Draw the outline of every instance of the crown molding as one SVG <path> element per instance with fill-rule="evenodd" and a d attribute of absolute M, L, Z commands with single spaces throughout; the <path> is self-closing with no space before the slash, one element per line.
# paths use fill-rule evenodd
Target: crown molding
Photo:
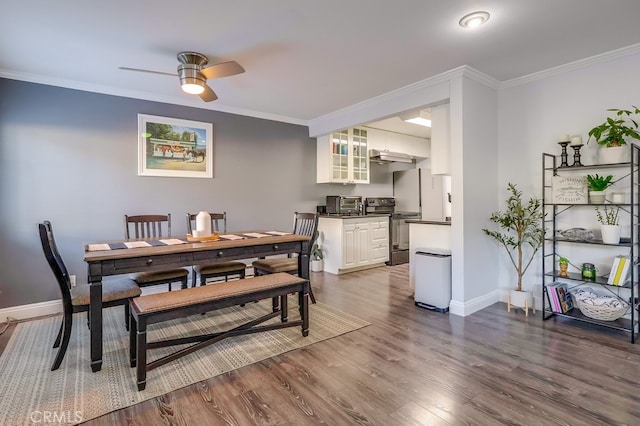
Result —
<path fill-rule="evenodd" d="M 112 87 L 62 79 L 58 79 L 45 76 L 23 73 L 18 73 L 0 69 L 0 77 L 8 79 L 23 81 L 39 84 L 78 90 L 102 94 L 171 104 L 216 111 L 274 121 L 298 125 L 307 126 L 307 121 L 295 118 L 245 109 L 226 105 L 217 102 L 213 103 L 204 103 L 198 99 L 187 99 L 180 97 L 164 96 L 148 92 L 122 89 Z"/>
<path fill-rule="evenodd" d="M 509 88 L 548 78 L 568 72 L 584 68 L 593 65 L 608 62 L 620 58 L 632 55 L 640 52 L 640 43 L 632 45 L 596 55 L 534 73 L 501 82 L 499 89 Z"/>

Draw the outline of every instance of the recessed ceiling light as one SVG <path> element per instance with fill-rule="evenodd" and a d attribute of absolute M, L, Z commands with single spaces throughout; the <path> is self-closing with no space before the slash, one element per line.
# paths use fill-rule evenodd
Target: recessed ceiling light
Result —
<path fill-rule="evenodd" d="M 479 12 L 474 12 L 466 15 L 459 20 L 459 25 L 464 28 L 474 28 L 479 26 L 484 23 L 488 20 L 490 16 L 488 12 L 482 11 L 477 11 Z"/>

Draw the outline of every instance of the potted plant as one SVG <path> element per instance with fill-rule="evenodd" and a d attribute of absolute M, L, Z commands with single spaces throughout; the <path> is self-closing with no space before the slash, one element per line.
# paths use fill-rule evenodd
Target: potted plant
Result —
<path fill-rule="evenodd" d="M 606 121 L 599 125 L 593 128 L 588 132 L 589 138 L 587 144 L 592 138 L 601 146 L 599 147 L 608 149 L 601 149 L 599 154 L 601 163 L 605 164 L 627 162 L 629 157 L 629 151 L 626 146 L 628 138 L 640 140 L 640 134 L 638 131 L 638 122 L 631 117 L 640 113 L 640 109 L 634 105 L 631 110 L 615 109 L 608 109 L 608 111 L 615 112 L 615 117 L 607 117 Z"/>
<path fill-rule="evenodd" d="M 587 179 L 589 188 L 589 202 L 596 204 L 601 204 L 605 202 L 605 189 L 612 185 L 613 176 L 611 175 L 605 176 L 607 177 L 596 175 L 587 175 Z"/>
<path fill-rule="evenodd" d="M 544 238 L 544 230 L 542 226 L 542 220 L 544 216 L 541 199 L 531 198 L 525 203 L 522 199 L 522 193 L 515 184 L 508 183 L 508 189 L 511 194 L 507 200 L 506 210 L 492 213 L 490 220 L 498 225 L 500 230 L 483 229 L 484 233 L 499 242 L 506 250 L 517 274 L 517 283 L 515 291 L 511 289 L 508 304 L 508 311 L 512 305 L 523 307 L 528 314 L 528 307 L 531 306 L 535 313 L 535 308 L 532 304 L 532 296 L 530 291 L 523 291 L 522 280 L 536 253 L 542 245 Z"/>
<path fill-rule="evenodd" d="M 323 269 L 323 256 L 322 247 L 319 245 L 318 240 L 319 233 L 320 232 L 316 231 L 314 242 L 312 246 L 310 254 L 311 256 L 310 267 L 311 271 L 316 272 L 321 272 Z"/>
<path fill-rule="evenodd" d="M 558 260 L 559 271 L 558 274 L 559 277 L 567 277 L 569 276 L 568 271 L 569 260 L 567 258 L 560 256 Z"/>
<path fill-rule="evenodd" d="M 598 222 L 601 224 L 602 241 L 606 244 L 618 244 L 620 240 L 619 211 L 619 207 L 609 207 L 606 205 L 603 206 L 604 213 L 602 212 L 596 206 L 596 214 Z"/>

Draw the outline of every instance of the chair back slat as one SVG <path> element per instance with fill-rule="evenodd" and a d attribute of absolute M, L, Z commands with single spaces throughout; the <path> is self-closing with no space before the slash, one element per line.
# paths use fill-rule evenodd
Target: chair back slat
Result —
<path fill-rule="evenodd" d="M 42 223 L 38 224 L 40 239 L 45 257 L 57 281 L 62 297 L 63 304 L 65 305 L 65 309 L 71 308 L 71 298 L 70 289 L 71 285 L 68 271 L 59 253 L 54 237 L 50 221 L 45 221 Z"/>
<path fill-rule="evenodd" d="M 211 217 L 211 227 L 212 231 L 224 233 L 228 232 L 227 231 L 227 223 L 226 212 L 220 213 L 208 212 Z M 197 213 L 193 214 L 187 212 L 187 233 L 192 234 L 196 224 Z M 222 222 L 222 227 L 220 227 L 220 222 Z"/>
<path fill-rule="evenodd" d="M 125 233 L 125 238 L 127 239 L 136 238 L 158 238 L 171 237 L 171 214 L 165 215 L 133 215 L 135 216 L 124 215 Z M 164 231 L 166 226 L 166 234 Z"/>
<path fill-rule="evenodd" d="M 309 254 L 315 240 L 319 217 L 319 213 L 306 213 L 294 212 L 294 222 L 293 233 L 308 236 L 312 238 L 309 242 L 307 250 L 305 250 L 305 254 Z"/>

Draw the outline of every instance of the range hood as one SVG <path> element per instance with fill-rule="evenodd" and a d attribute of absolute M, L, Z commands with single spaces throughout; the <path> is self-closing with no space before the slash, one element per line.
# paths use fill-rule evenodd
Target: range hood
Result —
<path fill-rule="evenodd" d="M 383 150 L 370 149 L 369 153 L 370 161 L 375 162 L 379 164 L 386 164 L 394 162 L 409 163 L 415 163 L 415 157 L 404 153 L 394 152 Z"/>

